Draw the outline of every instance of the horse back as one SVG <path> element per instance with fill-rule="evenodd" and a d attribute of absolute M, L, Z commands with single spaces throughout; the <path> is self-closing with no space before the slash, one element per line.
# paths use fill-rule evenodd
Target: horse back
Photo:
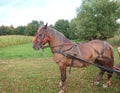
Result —
<path fill-rule="evenodd" d="M 93 40 L 89 42 L 88 41 L 89 47 L 90 45 L 93 49 L 97 50 L 97 52 L 101 53 L 101 52 L 105 55 L 111 55 L 112 54 L 113 56 L 112 46 L 107 42 L 100 40 Z"/>
<path fill-rule="evenodd" d="M 109 43 L 101 40 L 93 40 L 87 43 L 94 49 L 96 54 L 99 56 L 99 55 L 102 57 L 97 58 L 97 62 L 98 61 L 108 65 L 109 67 L 113 67 L 114 61 L 114 57 L 112 47 Z M 97 50 L 98 53 L 96 53 Z"/>

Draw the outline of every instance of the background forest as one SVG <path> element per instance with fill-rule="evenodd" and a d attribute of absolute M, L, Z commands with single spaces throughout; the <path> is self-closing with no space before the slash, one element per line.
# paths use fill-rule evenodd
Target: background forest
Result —
<path fill-rule="evenodd" d="M 119 34 L 120 32 L 120 24 L 116 22 L 120 17 L 120 0 L 82 0 L 82 4 L 81 6 L 77 8 L 76 13 L 77 11 L 77 16 L 70 21 L 64 19 L 60 19 L 56 21 L 54 25 L 48 23 L 49 25 L 50 26 L 56 29 L 61 32 L 68 38 L 74 40 L 72 39 L 85 40 L 99 39 L 103 39 L 105 40 L 114 37 L 115 34 Z M 47 24 L 43 22 L 45 21 L 39 20 L 41 21 L 35 20 L 31 21 L 33 22 L 27 24 L 27 26 L 23 26 L 13 27 L 12 25 L 10 26 L 3 26 L 5 25 L 0 26 L 0 35 L 21 35 L 34 36 L 39 26 L 40 27 L 42 25 Z"/>

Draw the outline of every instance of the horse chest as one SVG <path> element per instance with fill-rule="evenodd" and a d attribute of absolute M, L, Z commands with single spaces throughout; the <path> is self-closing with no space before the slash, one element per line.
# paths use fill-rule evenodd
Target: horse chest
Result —
<path fill-rule="evenodd" d="M 60 63 L 59 62 L 65 63 L 66 61 L 66 57 L 58 53 L 57 53 L 53 55 L 53 58 L 56 63 Z"/>

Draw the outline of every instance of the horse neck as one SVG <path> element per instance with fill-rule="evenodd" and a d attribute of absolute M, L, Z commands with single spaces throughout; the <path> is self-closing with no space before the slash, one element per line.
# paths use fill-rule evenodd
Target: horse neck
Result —
<path fill-rule="evenodd" d="M 50 40 L 49 45 L 51 48 L 55 46 L 63 45 L 68 44 L 73 44 L 70 40 L 66 38 L 63 34 L 53 29 L 49 29 L 50 31 L 49 32 L 50 36 Z"/>

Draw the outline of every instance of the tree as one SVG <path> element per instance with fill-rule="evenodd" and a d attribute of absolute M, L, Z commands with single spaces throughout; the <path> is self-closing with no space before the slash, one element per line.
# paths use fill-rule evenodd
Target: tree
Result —
<path fill-rule="evenodd" d="M 20 35 L 24 35 L 25 31 L 25 26 L 19 26 L 14 29 L 14 34 Z"/>
<path fill-rule="evenodd" d="M 38 21 L 34 20 L 26 26 L 24 34 L 27 35 L 34 36 L 37 31 L 37 29 L 38 29 L 40 25 Z"/>
<path fill-rule="evenodd" d="M 61 19 L 57 21 L 56 22 L 54 26 L 55 29 L 61 32 L 68 38 L 69 37 L 69 33 L 67 29 L 69 28 L 69 21 L 67 20 Z"/>
<path fill-rule="evenodd" d="M 6 26 L 1 26 L 0 29 L 0 35 L 9 35 L 14 34 L 14 27 L 11 25 L 10 27 Z"/>
<path fill-rule="evenodd" d="M 69 24 L 69 28 L 67 29 L 69 33 L 69 38 L 72 39 L 77 39 L 78 37 L 77 31 L 78 33 L 76 26 L 76 19 L 75 18 L 71 20 Z"/>
<path fill-rule="evenodd" d="M 120 1 L 114 0 L 83 0 L 81 7 L 78 9 L 77 20 L 76 19 L 77 25 L 76 23 L 77 30 L 80 32 L 78 33 L 80 38 L 89 40 L 94 39 L 106 39 L 112 37 L 113 37 L 114 33 L 117 31 L 118 27 L 118 26 L 116 22 L 116 21 L 119 17 L 120 13 L 119 9 L 120 11 Z"/>
<path fill-rule="evenodd" d="M 39 26 L 41 26 L 45 24 L 43 23 L 45 22 L 41 21 L 39 22 Z"/>
<path fill-rule="evenodd" d="M 0 29 L 0 35 L 6 35 L 8 33 L 4 30 L 6 29 L 5 26 L 1 26 Z"/>

